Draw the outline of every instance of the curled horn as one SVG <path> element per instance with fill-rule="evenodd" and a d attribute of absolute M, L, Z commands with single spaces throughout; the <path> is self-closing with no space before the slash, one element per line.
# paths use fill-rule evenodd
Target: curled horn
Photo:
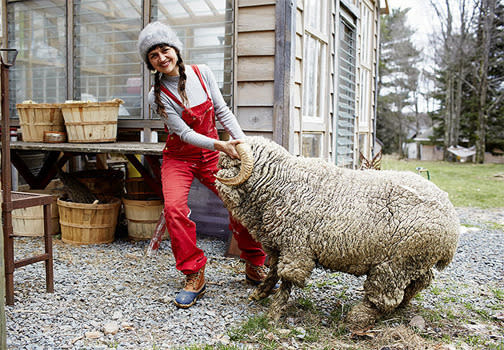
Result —
<path fill-rule="evenodd" d="M 236 144 L 236 149 L 241 159 L 241 164 L 240 171 L 238 175 L 232 178 L 224 178 L 216 177 L 218 181 L 219 181 L 225 185 L 231 186 L 235 186 L 239 185 L 243 183 L 251 176 L 254 164 L 254 160 L 253 156 L 252 151 L 249 145 L 244 143 Z"/>

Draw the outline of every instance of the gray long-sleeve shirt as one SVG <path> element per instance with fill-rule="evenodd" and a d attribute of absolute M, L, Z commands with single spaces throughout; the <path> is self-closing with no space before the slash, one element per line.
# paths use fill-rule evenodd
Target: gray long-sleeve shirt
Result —
<path fill-rule="evenodd" d="M 214 150 L 214 144 L 215 140 L 196 132 L 185 123 L 182 117 L 183 108 L 162 92 L 160 97 L 168 117 L 167 119 L 160 116 L 163 120 L 169 132 L 178 135 L 182 141 L 204 149 Z M 200 71 L 204 82 L 210 97 L 214 105 L 215 114 L 217 119 L 228 133 L 235 139 L 240 139 L 246 137 L 237 120 L 225 102 L 212 72 L 207 65 L 197 65 Z M 195 72 L 190 66 L 186 66 L 186 92 L 190 107 L 194 107 L 206 101 L 207 96 Z M 161 82 L 177 99 L 182 100 L 177 90 L 179 78 L 178 76 L 169 76 L 163 75 Z M 154 113 L 156 113 L 157 107 L 155 99 L 153 87 L 149 93 L 149 103 Z"/>

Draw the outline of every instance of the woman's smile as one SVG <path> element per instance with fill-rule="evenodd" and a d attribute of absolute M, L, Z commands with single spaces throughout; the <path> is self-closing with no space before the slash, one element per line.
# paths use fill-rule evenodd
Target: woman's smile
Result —
<path fill-rule="evenodd" d="M 149 61 L 154 69 L 159 72 L 167 75 L 174 76 L 179 76 L 179 70 L 177 64 L 177 55 L 174 49 L 168 46 L 161 46 L 163 47 L 158 47 L 149 52 L 148 57 Z"/>

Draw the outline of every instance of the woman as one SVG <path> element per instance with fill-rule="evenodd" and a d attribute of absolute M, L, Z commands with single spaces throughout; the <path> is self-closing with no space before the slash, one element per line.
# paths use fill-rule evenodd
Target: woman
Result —
<path fill-rule="evenodd" d="M 203 251 L 196 246 L 196 224 L 189 219 L 190 210 L 187 203 L 190 187 L 194 177 L 216 194 L 215 181 L 219 151 L 224 152 L 233 158 L 240 158 L 234 146 L 245 136 L 236 119 L 224 101 L 212 72 L 206 65 L 185 67 L 180 52 L 182 45 L 174 32 L 167 26 L 159 22 L 153 22 L 146 26 L 139 35 L 138 46 L 140 55 L 150 70 L 154 72 L 154 85 L 149 94 L 149 102 L 153 111 L 162 118 L 169 133 L 163 153 L 163 161 L 161 169 L 165 216 L 173 253 L 176 260 L 176 268 L 186 275 L 185 285 L 175 298 L 175 305 L 182 308 L 191 307 L 204 293 L 206 288 L 204 274 L 205 265 L 207 260 Z M 230 217 L 230 228 L 242 252 L 241 256 L 246 262 L 246 281 L 257 285 L 266 277 L 264 262 L 266 256 L 260 244 L 252 239 L 246 228 Z M 216 117 L 224 128 L 235 139 L 230 141 L 219 140 L 215 122 Z"/>

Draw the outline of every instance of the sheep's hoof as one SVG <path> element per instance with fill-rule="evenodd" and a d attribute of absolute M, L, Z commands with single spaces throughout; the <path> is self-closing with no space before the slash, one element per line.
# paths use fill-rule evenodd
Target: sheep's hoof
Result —
<path fill-rule="evenodd" d="M 282 313 L 275 310 L 270 309 L 267 314 L 267 317 L 274 322 L 278 322 L 282 314 Z"/>
<path fill-rule="evenodd" d="M 373 325 L 378 318 L 381 314 L 377 308 L 368 301 L 365 301 L 358 304 L 351 309 L 347 315 L 345 321 L 347 328 L 351 330 L 361 330 Z"/>
<path fill-rule="evenodd" d="M 262 299 L 265 298 L 264 293 L 261 293 L 257 287 L 249 296 L 249 300 L 257 301 Z"/>

